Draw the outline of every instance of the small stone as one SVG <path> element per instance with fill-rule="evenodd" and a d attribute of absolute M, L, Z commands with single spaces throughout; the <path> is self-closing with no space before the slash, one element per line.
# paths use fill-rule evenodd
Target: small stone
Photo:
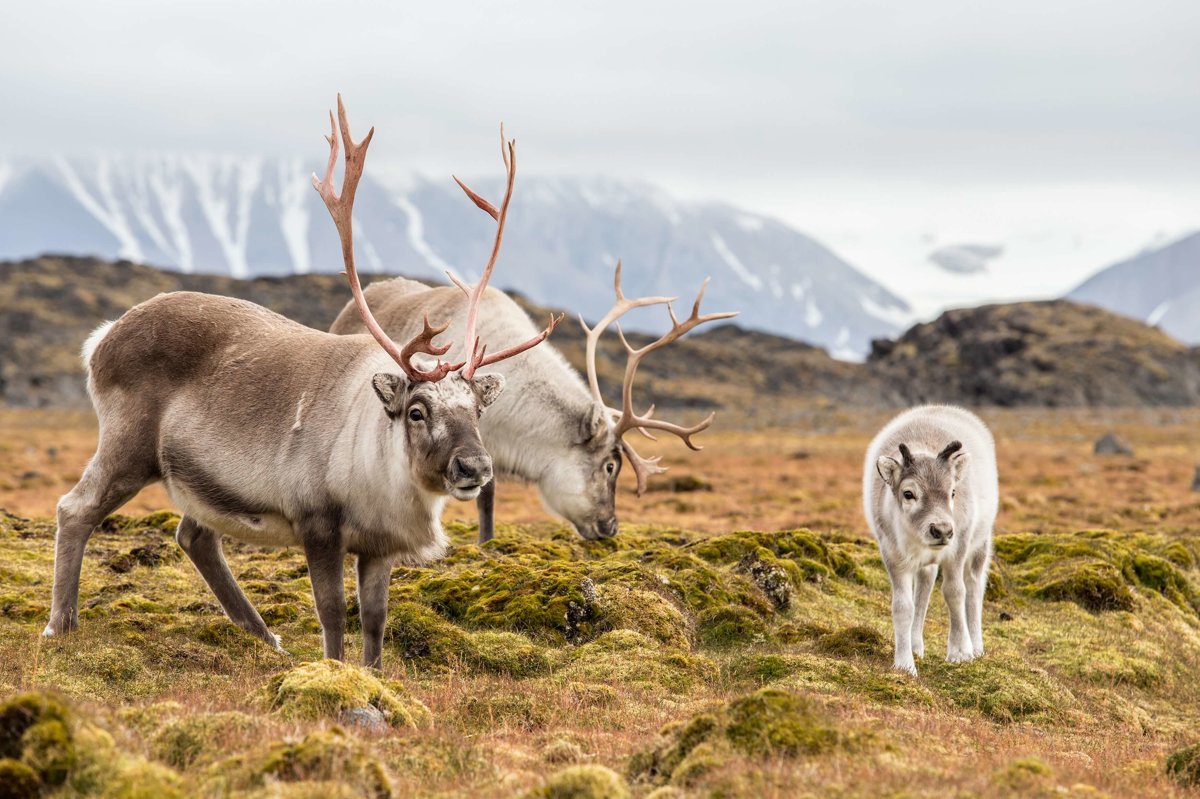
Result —
<path fill-rule="evenodd" d="M 342 710 L 337 717 L 338 722 L 349 727 L 357 727 L 372 732 L 378 733 L 388 731 L 390 727 L 383 713 L 378 709 L 372 706 L 352 708 Z"/>
<path fill-rule="evenodd" d="M 1094 443 L 1094 453 L 1100 455 L 1117 455 L 1132 456 L 1134 453 L 1132 447 L 1122 439 L 1110 431 Z"/>
<path fill-rule="evenodd" d="M 1012 621 L 1014 618 L 1014 616 L 1006 611 L 1001 611 L 999 615 L 1000 621 Z"/>

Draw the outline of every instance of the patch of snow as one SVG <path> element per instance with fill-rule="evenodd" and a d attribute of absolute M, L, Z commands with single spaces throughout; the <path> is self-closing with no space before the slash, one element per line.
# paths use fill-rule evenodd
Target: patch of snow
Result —
<path fill-rule="evenodd" d="M 831 357 L 838 360 L 854 362 L 862 362 L 864 359 L 864 355 L 850 346 L 850 333 L 847 327 L 842 327 L 839 332 L 834 344 L 829 350 Z"/>
<path fill-rule="evenodd" d="M 357 218 L 352 218 L 352 224 L 357 238 L 360 243 L 368 265 L 375 274 L 380 274 L 384 273 L 384 264 L 377 251 L 367 236 L 362 227 L 361 221 Z"/>
<path fill-rule="evenodd" d="M 744 283 L 757 291 L 761 291 L 763 287 L 763 281 L 746 267 L 730 249 L 722 237 L 714 232 L 710 234 L 712 245 L 721 258 Z"/>
<path fill-rule="evenodd" d="M 404 212 L 408 221 L 406 228 L 407 237 L 410 245 L 438 274 L 443 274 L 453 268 L 438 255 L 424 238 L 424 221 L 420 210 L 404 195 L 393 196 L 393 203 Z M 468 274 L 463 277 L 468 280 L 476 280 L 477 276 Z"/>
<path fill-rule="evenodd" d="M 1145 323 L 1150 326 L 1154 326 L 1158 324 L 1160 320 L 1164 317 L 1172 304 L 1172 300 L 1167 300 L 1158 305 L 1147 317 Z"/>
<path fill-rule="evenodd" d="M 804 319 L 807 326 L 811 328 L 816 328 L 821 324 L 824 318 L 823 314 L 817 305 L 814 298 L 811 294 L 806 297 L 805 306 Z"/>
<path fill-rule="evenodd" d="M 54 163 L 67 188 L 79 203 L 118 240 L 118 256 L 135 261 L 144 261 L 141 247 L 116 201 L 111 185 L 111 165 L 108 158 L 102 157 L 97 162 L 95 176 L 99 199 L 93 196 L 71 164 L 63 156 L 55 156 Z"/>
<path fill-rule="evenodd" d="M 6 185 L 12 178 L 14 170 L 11 164 L 7 162 L 0 161 L 0 194 L 2 194 Z"/>
<path fill-rule="evenodd" d="M 898 327 L 907 327 L 913 320 L 912 313 L 900 308 L 882 305 L 864 294 L 860 299 L 861 306 L 866 313 L 876 318 Z"/>
<path fill-rule="evenodd" d="M 312 183 L 305 175 L 299 158 L 283 162 L 278 165 L 278 193 L 279 225 L 296 274 L 308 274 L 311 270 L 311 254 L 308 241 L 309 217 L 307 202 Z"/>
<path fill-rule="evenodd" d="M 246 246 L 248 239 L 253 195 L 261 181 L 262 161 L 259 157 L 240 160 L 226 159 L 216 162 L 202 157 L 185 157 L 182 161 L 183 169 L 191 178 L 196 187 L 198 200 L 202 213 L 223 253 L 232 276 L 243 279 L 250 277 Z M 232 184 L 234 203 L 221 193 L 221 184 Z"/>

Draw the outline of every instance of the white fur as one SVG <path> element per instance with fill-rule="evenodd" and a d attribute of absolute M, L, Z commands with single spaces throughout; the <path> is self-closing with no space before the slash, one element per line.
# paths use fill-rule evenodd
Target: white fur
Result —
<path fill-rule="evenodd" d="M 106 321 L 96 328 L 87 338 L 82 347 L 81 354 L 84 367 L 87 374 L 86 385 L 90 396 L 91 392 L 91 362 L 92 356 L 96 349 L 115 323 L 115 321 Z"/>
<path fill-rule="evenodd" d="M 999 503 L 998 476 L 993 439 L 985 424 L 973 413 L 958 407 L 933 405 L 910 409 L 890 421 L 868 446 L 864 467 L 864 512 L 878 545 L 891 582 L 895 646 L 894 667 L 916 675 L 915 658 L 924 656 L 923 628 L 932 585 L 940 567 L 950 622 L 946 659 L 952 662 L 970 660 L 983 654 L 981 622 L 983 599 L 992 548 L 992 530 Z M 938 550 L 931 547 L 915 532 L 910 530 L 896 496 L 880 475 L 880 457 L 900 459 L 899 444 L 906 443 L 914 456 L 935 455 L 954 439 L 964 444 L 955 466 L 958 476 L 956 495 L 950 506 L 955 532 L 950 544 Z"/>

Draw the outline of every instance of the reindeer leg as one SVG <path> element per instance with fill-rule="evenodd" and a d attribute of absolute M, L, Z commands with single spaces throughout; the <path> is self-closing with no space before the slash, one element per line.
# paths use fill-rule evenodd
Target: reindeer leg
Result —
<path fill-rule="evenodd" d="M 106 439 L 102 432 L 100 445 L 76 486 L 61 498 L 57 506 L 58 527 L 56 532 L 54 574 L 50 620 L 42 635 L 51 636 L 70 632 L 78 627 L 78 598 L 81 568 L 86 543 L 97 525 L 109 514 L 133 497 L 142 488 L 158 477 L 153 458 L 139 458 L 137 442 L 121 442 L 106 446 Z"/>
<path fill-rule="evenodd" d="M 495 490 L 495 478 L 483 486 L 476 501 L 479 518 L 479 526 L 478 543 L 481 545 L 493 539 L 494 535 L 494 512 Z"/>
<path fill-rule="evenodd" d="M 340 534 L 335 523 L 331 524 L 326 520 L 321 520 L 315 524 L 303 525 L 301 532 L 317 614 L 322 627 L 324 658 L 344 660 L 344 640 L 347 610 L 344 593 L 344 551 Z"/>
<path fill-rule="evenodd" d="M 386 620 L 389 587 L 392 565 L 391 558 L 361 555 L 357 556 L 357 586 L 363 641 L 363 665 L 369 667 L 380 668 L 382 660 L 382 643 Z"/>
<path fill-rule="evenodd" d="M 924 657 L 925 649 L 923 632 L 932 591 L 939 567 L 935 564 L 917 569 L 915 580 L 915 605 L 911 639 L 913 655 L 917 657 Z"/>
<path fill-rule="evenodd" d="M 201 525 L 186 514 L 181 520 L 176 531 L 176 539 L 216 597 L 230 621 L 251 634 L 263 640 L 276 650 L 281 650 L 279 637 L 271 632 L 258 612 L 238 585 L 223 555 L 220 538 L 216 532 Z"/>

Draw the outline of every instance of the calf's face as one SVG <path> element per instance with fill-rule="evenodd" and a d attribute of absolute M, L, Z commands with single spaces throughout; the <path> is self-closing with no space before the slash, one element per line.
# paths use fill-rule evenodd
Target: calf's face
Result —
<path fill-rule="evenodd" d="M 468 381 L 455 372 L 438 382 L 414 382 L 401 375 L 381 373 L 373 376 L 372 385 L 397 433 L 405 437 L 406 451 L 414 477 L 428 491 L 452 496 L 461 500 L 473 500 L 493 477 L 492 462 L 482 443 L 478 428 L 478 420 L 484 409 L 497 398 L 504 384 L 501 375 L 479 375 Z"/>
<path fill-rule="evenodd" d="M 955 536 L 954 507 L 957 488 L 969 459 L 960 442 L 952 441 L 936 456 L 924 454 L 913 455 L 905 444 L 899 444 L 901 460 L 882 455 L 877 461 L 877 471 L 896 501 L 906 536 L 911 542 L 934 549 L 940 549 L 949 545 Z"/>

